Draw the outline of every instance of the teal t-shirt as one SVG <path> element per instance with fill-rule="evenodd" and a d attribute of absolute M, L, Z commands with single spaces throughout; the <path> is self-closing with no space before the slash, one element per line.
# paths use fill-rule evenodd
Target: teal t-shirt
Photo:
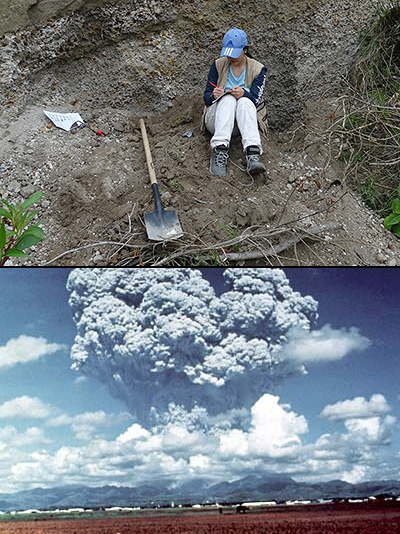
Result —
<path fill-rule="evenodd" d="M 227 82 L 225 87 L 225 91 L 232 89 L 234 86 L 238 86 L 244 88 L 245 88 L 245 81 L 246 67 L 245 67 L 240 75 L 241 76 L 235 77 L 232 70 L 232 66 L 230 66 L 228 74 Z"/>

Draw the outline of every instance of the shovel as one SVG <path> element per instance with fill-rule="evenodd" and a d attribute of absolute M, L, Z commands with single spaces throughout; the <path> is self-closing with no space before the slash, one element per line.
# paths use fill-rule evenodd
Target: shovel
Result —
<path fill-rule="evenodd" d="M 144 120 L 140 118 L 140 125 L 146 157 L 147 164 L 151 182 L 156 209 L 150 213 L 145 213 L 144 216 L 147 234 L 150 240 L 161 241 L 168 239 L 175 239 L 181 237 L 183 232 L 175 210 L 164 210 L 162 205 L 151 154 Z"/>

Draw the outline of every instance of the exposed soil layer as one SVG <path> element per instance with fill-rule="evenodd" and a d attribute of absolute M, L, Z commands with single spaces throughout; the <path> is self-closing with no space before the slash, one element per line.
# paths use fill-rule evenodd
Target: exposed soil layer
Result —
<path fill-rule="evenodd" d="M 263 141 L 264 150 L 263 159 L 268 171 L 252 179 L 243 171 L 244 161 L 240 139 L 232 139 L 227 177 L 218 180 L 209 173 L 209 136 L 200 134 L 199 124 L 203 106 L 201 93 L 173 99 L 170 109 L 146 117 L 149 140 L 164 207 L 176 210 L 185 235 L 182 239 L 154 246 L 148 243 L 142 215 L 154 209 L 145 156 L 139 126 L 140 111 L 126 104 L 118 108 L 84 107 L 65 81 L 63 91 L 55 93 L 49 107 L 39 93 L 34 105 L 22 106 L 11 102 L 0 116 L 0 127 L 3 135 L 0 141 L 0 196 L 10 201 L 26 198 L 35 191 L 44 191 L 39 215 L 47 240 L 36 246 L 28 260 L 14 260 L 5 265 L 105 265 L 154 264 L 185 248 L 204 251 L 193 253 L 187 261 L 197 262 L 204 256 L 210 261 L 217 255 L 220 265 L 227 253 L 262 252 L 262 259 L 249 261 L 261 265 L 396 265 L 400 254 L 400 242 L 385 229 L 376 215 L 366 208 L 343 180 L 341 164 L 335 159 L 342 141 L 332 129 L 332 124 L 340 114 L 341 100 L 327 99 L 306 102 L 299 125 L 285 132 L 271 132 Z M 42 110 L 46 108 L 59 111 L 78 111 L 91 126 L 79 129 L 72 133 L 52 127 Z M 225 245 L 230 239 L 248 236 L 235 245 Z M 312 239 L 309 232 L 316 228 L 323 229 Z M 292 244 L 279 253 L 277 247 L 283 243 Z M 183 137 L 189 130 L 195 137 Z M 66 96 L 69 104 L 62 106 Z"/>
<path fill-rule="evenodd" d="M 272 0 L 266 4 L 255 1 L 184 0 L 178 5 L 168 0 L 124 1 L 11 0 L 23 11 L 11 11 L 8 0 L 0 12 L 0 197 L 12 202 L 24 200 L 35 191 L 44 191 L 39 214 L 47 240 L 33 249 L 29 259 L 7 261 L 6 265 L 126 266 L 139 265 L 205 265 L 250 264 L 265 265 L 400 265 L 400 243 L 364 205 L 345 181 L 337 155 L 345 142 L 332 127 L 341 114 L 340 92 L 344 77 L 350 68 L 361 33 L 370 22 L 376 7 L 374 0 Z M 245 173 L 240 139 L 232 140 L 227 178 L 217 179 L 209 175 L 209 137 L 200 134 L 199 124 L 203 106 L 202 96 L 210 63 L 219 53 L 224 30 L 234 24 L 247 30 L 251 52 L 269 68 L 265 95 L 270 135 L 263 142 L 266 172 L 252 180 Z M 185 235 L 179 240 L 153 246 L 147 239 L 142 215 L 154 209 L 138 122 L 142 115 L 146 120 L 152 153 L 164 207 L 176 210 Z M 69 133 L 51 127 L 42 110 L 64 112 L 78 111 L 91 126 Z M 183 137 L 189 130 L 195 137 Z"/>

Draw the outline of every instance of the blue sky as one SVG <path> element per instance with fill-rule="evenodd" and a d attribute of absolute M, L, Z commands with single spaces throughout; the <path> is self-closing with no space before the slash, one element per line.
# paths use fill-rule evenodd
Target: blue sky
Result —
<path fill-rule="evenodd" d="M 46 402 L 52 402 L 62 409 L 69 410 L 71 414 L 80 413 L 83 407 L 87 410 L 108 409 L 121 410 L 121 403 L 113 399 L 97 382 L 83 387 L 76 387 L 77 374 L 72 372 L 69 351 L 73 343 L 76 331 L 68 301 L 69 294 L 65 286 L 70 269 L 57 268 L 45 269 L 4 269 L 0 276 L 0 290 L 3 306 L 8 310 L 2 321 L 3 326 L 0 336 L 0 346 L 4 347 L 9 340 L 23 335 L 35 337 L 42 337 L 49 342 L 65 346 L 51 356 L 41 358 L 30 363 L 20 364 L 4 369 L 2 373 L 0 399 L 2 401 L 19 394 L 37 396 Z"/>
<path fill-rule="evenodd" d="M 335 268 L 301 269 L 285 269 L 293 288 L 304 294 L 311 294 L 319 303 L 319 318 L 316 326 L 320 327 L 327 323 L 337 328 L 355 326 L 371 340 L 371 346 L 361 353 L 351 354 L 343 360 L 309 366 L 309 375 L 286 383 L 282 391 L 288 402 L 305 403 L 304 410 L 318 412 L 319 407 L 325 403 L 332 403 L 338 398 L 350 398 L 361 395 L 369 397 L 376 392 L 383 393 L 397 416 L 399 412 L 399 385 L 396 377 L 400 375 L 400 360 L 399 356 L 400 332 L 396 325 L 399 321 L 398 297 L 400 286 L 399 273 L 397 269 L 364 268 Z M 303 391 L 312 390 L 314 395 L 305 396 Z"/>
<path fill-rule="evenodd" d="M 259 390 L 237 418 L 230 409 L 242 406 L 230 404 L 220 418 L 212 416 L 208 405 L 206 415 L 195 417 L 188 407 L 178 416 L 169 413 L 157 424 L 135 419 L 129 402 L 113 397 L 107 385 L 71 370 L 71 352 L 77 331 L 68 300 L 66 281 L 72 270 L 63 268 L 27 269 L 7 268 L 0 273 L 0 300 L 3 309 L 0 348 L 0 492 L 16 491 L 36 486 L 49 487 L 67 483 L 132 485 L 159 476 L 186 478 L 212 473 L 223 478 L 238 478 L 252 472 L 285 472 L 300 480 L 325 480 L 340 478 L 353 482 L 381 478 L 400 478 L 399 468 L 400 442 L 398 428 L 400 402 L 398 382 L 400 371 L 399 357 L 398 300 L 400 281 L 397 269 L 361 268 L 287 268 L 282 271 L 293 290 L 318 302 L 318 318 L 315 324 L 280 348 L 277 354 L 294 369 L 304 365 L 308 373 L 280 379 L 273 389 Z M 206 285 L 211 284 L 218 298 L 224 293 L 223 269 L 203 269 L 200 274 Z M 198 373 L 196 365 L 190 371 L 199 384 L 216 377 Z M 87 268 L 82 279 L 90 272 Z"/>

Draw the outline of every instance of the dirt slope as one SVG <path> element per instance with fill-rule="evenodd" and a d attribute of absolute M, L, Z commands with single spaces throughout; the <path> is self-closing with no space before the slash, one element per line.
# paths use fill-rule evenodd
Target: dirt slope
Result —
<path fill-rule="evenodd" d="M 67 104 L 54 96 L 51 109 L 79 112 L 91 125 L 71 133 L 50 126 L 41 104 L 21 106 L 11 101 L 0 116 L 0 127 L 3 134 L 0 143 L 0 195 L 7 199 L 27 198 L 33 191 L 44 190 L 40 215 L 47 240 L 35 248 L 29 260 L 14 260 L 6 265 L 161 265 L 169 257 L 193 265 L 201 261 L 220 264 L 229 261 L 229 254 L 239 254 L 238 263 L 266 265 L 395 265 L 400 251 L 399 241 L 386 230 L 376 216 L 365 207 L 342 179 L 342 170 L 335 157 L 340 141 L 331 129 L 333 114 L 339 114 L 340 100 L 324 100 L 306 103 L 301 124 L 284 133 L 271 133 L 264 141 L 264 160 L 268 172 L 252 180 L 242 170 L 244 165 L 241 144 L 237 137 L 232 143 L 227 178 L 219 179 L 209 174 L 209 138 L 200 134 L 199 124 L 203 106 L 201 93 L 174 99 L 169 110 L 145 118 L 154 162 L 164 206 L 177 210 L 185 237 L 165 244 L 149 244 L 143 222 L 143 213 L 154 210 L 144 151 L 138 124 L 140 115 L 127 105 L 122 108 L 81 109 L 79 100 Z M 193 138 L 183 137 L 188 130 L 194 133 Z M 310 239 L 309 233 L 315 230 L 317 235 Z M 98 128 L 104 132 L 103 137 L 96 133 Z M 281 242 L 285 250 L 278 253 Z"/>

